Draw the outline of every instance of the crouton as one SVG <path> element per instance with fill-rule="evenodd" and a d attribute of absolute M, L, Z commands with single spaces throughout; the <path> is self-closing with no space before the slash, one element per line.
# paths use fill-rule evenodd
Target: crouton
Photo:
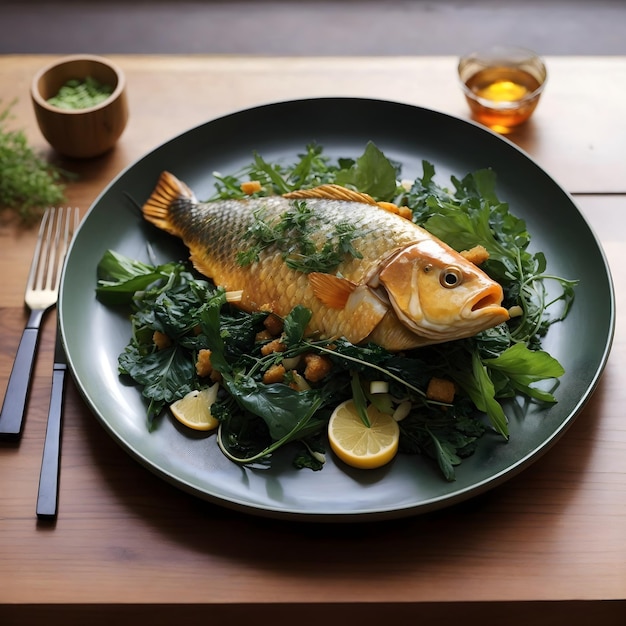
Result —
<path fill-rule="evenodd" d="M 263 330 L 258 332 L 255 336 L 255 341 L 258 342 L 264 342 L 272 340 L 274 337 L 270 332 L 265 329 Z"/>
<path fill-rule="evenodd" d="M 277 364 L 272 366 L 264 373 L 263 378 L 263 383 L 268 384 L 283 382 L 286 372 L 285 367 L 281 364 Z"/>
<path fill-rule="evenodd" d="M 284 323 L 282 319 L 278 316 L 274 314 L 269 314 L 265 319 L 263 323 L 265 328 L 271 335 L 275 337 L 279 336 L 282 332 L 284 327 Z"/>
<path fill-rule="evenodd" d="M 489 253 L 483 245 L 477 245 L 469 250 L 465 250 L 460 253 L 464 258 L 475 265 L 479 265 L 486 261 L 489 257 Z"/>
<path fill-rule="evenodd" d="M 241 183 L 240 187 L 243 192 L 248 195 L 251 195 L 257 192 L 261 191 L 262 187 L 260 182 L 255 180 L 256 181 L 246 181 Z"/>
<path fill-rule="evenodd" d="M 160 331 L 154 331 L 152 339 L 156 346 L 158 350 L 161 350 L 170 346 L 171 346 L 171 339 L 165 334 Z"/>
<path fill-rule="evenodd" d="M 196 362 L 195 367 L 197 375 L 201 377 L 207 377 L 212 373 L 213 369 L 211 361 L 211 351 L 207 349 L 201 349 L 198 353 Z"/>
<path fill-rule="evenodd" d="M 305 379 L 311 382 L 318 382 L 328 375 L 332 369 L 332 362 L 327 356 L 309 353 L 304 356 L 305 366 L 304 375 Z"/>
<path fill-rule="evenodd" d="M 279 339 L 275 339 L 267 344 L 261 347 L 261 355 L 266 356 L 275 352 L 284 352 L 287 346 Z"/>
<path fill-rule="evenodd" d="M 455 386 L 453 382 L 449 380 L 436 377 L 432 377 L 429 382 L 426 392 L 427 398 L 437 401 L 447 403 L 452 403 L 455 395 Z"/>

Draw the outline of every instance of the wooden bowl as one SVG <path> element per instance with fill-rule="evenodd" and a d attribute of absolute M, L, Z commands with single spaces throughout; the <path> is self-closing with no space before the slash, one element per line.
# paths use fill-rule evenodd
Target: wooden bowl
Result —
<path fill-rule="evenodd" d="M 103 154 L 114 146 L 124 130 L 128 119 L 128 107 L 126 93 L 125 77 L 121 69 L 108 59 L 92 55 L 70 55 L 62 58 L 43 68 L 34 76 L 31 86 L 31 96 L 38 124 L 43 135 L 53 148 L 63 155 L 76 158 L 88 158 Z M 89 76 L 102 84 L 111 85 L 112 94 L 105 100 L 94 106 L 80 109 L 63 109 L 49 104 L 47 100 L 56 95 L 61 87 L 71 79 L 85 80 Z"/>

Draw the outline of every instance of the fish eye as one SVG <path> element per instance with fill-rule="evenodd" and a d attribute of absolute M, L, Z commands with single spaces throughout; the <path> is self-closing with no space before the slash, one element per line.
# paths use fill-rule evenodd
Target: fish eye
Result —
<path fill-rule="evenodd" d="M 448 288 L 452 288 L 456 287 L 461 284 L 462 280 L 462 274 L 461 270 L 453 266 L 451 266 L 442 271 L 439 277 L 440 283 L 443 287 Z"/>

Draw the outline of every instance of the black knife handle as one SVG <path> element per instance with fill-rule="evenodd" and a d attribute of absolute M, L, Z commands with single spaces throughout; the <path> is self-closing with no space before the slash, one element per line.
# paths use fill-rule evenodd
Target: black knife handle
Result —
<path fill-rule="evenodd" d="M 60 470 L 61 438 L 63 411 L 64 386 L 66 370 L 65 366 L 56 366 L 53 372 L 50 402 L 40 476 L 36 512 L 38 518 L 50 519 L 57 517 Z"/>
<path fill-rule="evenodd" d="M 24 418 L 34 361 L 37 348 L 39 333 L 39 328 L 26 327 L 23 332 L 12 369 L 0 415 L 0 440 L 18 440 L 22 434 Z"/>

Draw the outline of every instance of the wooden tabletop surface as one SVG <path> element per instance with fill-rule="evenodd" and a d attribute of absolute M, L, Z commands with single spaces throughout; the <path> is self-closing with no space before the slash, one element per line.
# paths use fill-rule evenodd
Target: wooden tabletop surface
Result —
<path fill-rule="evenodd" d="M 626 299 L 626 57 L 548 57 L 549 83 L 532 121 L 509 137 L 570 193 L 600 239 L 611 268 L 616 293 L 617 323 L 612 352 L 597 390 L 569 430 L 549 452 L 515 478 L 473 500 L 424 515 L 383 522 L 333 525 L 280 521 L 244 514 L 198 499 L 164 482 L 130 457 L 100 426 L 70 381 L 66 394 L 59 518 L 52 525 L 36 521 L 35 504 L 50 389 L 55 312 L 45 319 L 24 434 L 20 444 L 0 444 L 0 624 L 106 624 L 112 619 L 155 624 L 283 620 L 306 624 L 352 619 L 364 623 L 401 619 L 523 624 L 622 624 L 626 613 L 626 389 L 626 334 L 623 315 Z M 80 177 L 68 186 L 68 204 L 79 206 L 82 214 L 117 173 L 150 150 L 183 131 L 222 114 L 272 101 L 331 95 L 385 98 L 417 105 L 467 118 L 468 111 L 456 81 L 455 58 L 298 58 L 114 56 L 127 75 L 131 122 L 113 152 L 94 160 L 70 163 Z M 0 393 L 4 392 L 26 316 L 22 299 L 36 234 L 6 211 L 0 214 L 0 333 Z M 50 56 L 0 56 L 0 108 L 15 99 L 13 124 L 24 129 L 33 146 L 55 159 L 37 128 L 28 92 L 32 75 Z"/>

